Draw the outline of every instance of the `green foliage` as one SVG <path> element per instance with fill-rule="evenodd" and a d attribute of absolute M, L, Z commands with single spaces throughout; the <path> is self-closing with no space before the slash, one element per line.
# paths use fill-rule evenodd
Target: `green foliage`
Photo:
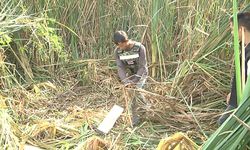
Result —
<path fill-rule="evenodd" d="M 234 0 L 233 3 L 233 26 L 234 42 L 234 50 L 235 62 L 236 78 L 236 82 L 237 98 L 237 103 L 240 104 L 242 95 L 242 88 L 241 84 L 242 86 L 241 80 L 242 82 L 241 74 L 240 63 L 239 40 L 238 26 L 238 22 L 237 13 L 238 13 L 237 0 Z"/>
<path fill-rule="evenodd" d="M 43 13 L 40 17 L 35 17 L 27 14 L 27 10 L 21 0 L 18 4 L 14 1 L 10 1 L 4 0 L 0 5 L 3 9 L 1 10 L 0 17 L 4 16 L 0 23 L 0 46 L 3 50 L 1 54 L 4 56 L 3 64 L 5 64 L 5 67 L 3 67 L 1 72 L 5 72 L 2 80 L 4 80 L 3 84 L 10 86 L 11 79 L 10 76 L 17 80 L 15 82 L 25 83 L 26 81 L 33 82 L 34 74 L 48 74 L 47 71 L 51 73 L 48 75 L 52 77 L 58 64 L 63 63 L 68 61 L 68 54 L 65 50 L 62 38 L 58 34 L 58 29 L 54 28 L 50 25 L 54 23 L 52 19 L 50 19 L 43 17 Z M 16 66 L 12 72 L 12 66 Z M 42 69 L 41 70 L 41 66 L 47 66 Z M 36 68 L 40 68 L 39 70 Z"/>
<path fill-rule="evenodd" d="M 250 84 L 249 75 L 243 95 L 243 99 L 242 104 L 239 105 L 239 106 L 233 113 L 211 137 L 206 141 L 202 147 L 203 150 L 208 150 L 212 149 L 217 150 L 224 150 L 233 149 L 231 150 L 240 149 L 247 149 L 246 146 L 249 145 L 250 140 L 249 138 L 250 134 L 249 129 L 250 131 L 250 119 L 249 115 L 250 111 L 250 94 L 249 92 L 250 88 Z"/>
<path fill-rule="evenodd" d="M 175 78 L 176 68 L 175 62 L 182 62 L 186 59 L 205 61 L 199 57 L 208 54 L 205 59 L 210 59 L 219 56 L 221 60 L 232 56 L 222 52 L 229 48 L 225 43 L 230 36 L 225 31 L 228 26 L 228 19 L 231 15 L 232 5 L 231 1 L 205 1 L 200 2 L 189 0 L 179 1 L 152 1 L 148 0 L 144 1 L 134 1 L 136 0 L 124 1 L 120 0 L 116 1 L 94 1 L 86 0 L 77 1 L 53 0 L 47 1 L 43 0 L 38 2 L 28 0 L 24 2 L 27 6 L 34 5 L 28 9 L 33 13 L 42 12 L 46 11 L 48 17 L 53 17 L 65 27 L 58 24 L 55 26 L 62 29 L 59 32 L 66 46 L 67 51 L 74 60 L 85 58 L 102 58 L 107 56 L 113 54 L 114 46 L 112 42 L 112 36 L 115 30 L 123 30 L 127 31 L 130 37 L 135 40 L 141 41 L 146 45 L 149 63 L 152 67 L 150 69 L 151 75 L 163 81 L 170 78 Z M 218 60 L 209 62 L 212 65 L 219 64 L 220 66 L 225 65 Z M 78 36 L 77 36 L 70 31 L 64 26 L 71 28 Z M 241 1 L 240 7 L 244 6 L 247 2 Z"/>
<path fill-rule="evenodd" d="M 192 105 L 204 107 L 208 109 L 220 106 L 230 83 L 230 74 L 232 58 L 230 35 L 228 27 L 228 20 L 232 12 L 232 0 L 210 0 L 206 1 L 186 0 L 145 0 L 141 1 L 135 0 L 101 0 L 97 1 L 89 0 L 12 0 L 1 0 L 0 5 L 0 50 L 0 89 L 7 89 L 20 83 L 35 82 L 42 80 L 55 79 L 62 82 L 61 75 L 72 80 L 67 82 L 74 83 L 91 84 L 93 80 L 100 82 L 96 75 L 103 71 L 97 67 L 96 59 L 106 59 L 113 60 L 114 46 L 112 42 L 112 36 L 115 30 L 123 30 L 127 31 L 131 39 L 142 42 L 146 47 L 151 76 L 172 85 L 166 92 L 167 96 L 185 100 L 190 112 L 194 111 Z M 79 132 L 84 136 L 58 142 L 58 138 L 49 144 L 63 149 L 69 149 L 78 143 L 82 144 L 90 134 L 86 125 Z M 139 147 L 144 144 L 141 137 L 133 133 L 125 139 L 125 145 L 129 147 Z M 39 123 L 27 128 L 27 132 L 32 132 L 33 127 L 44 133 Z M 240 1 L 238 10 L 244 7 L 250 1 Z M 62 126 L 57 126 L 65 137 L 71 130 L 62 130 Z M 4 123 L 9 127 L 10 119 Z M 202 131 L 202 127 L 196 119 L 196 121 Z M 247 131 L 241 128 L 242 134 Z M 80 59 L 93 59 L 88 61 Z M 115 78 L 111 74 L 110 78 Z M 51 127 L 47 122 L 45 124 Z M 237 136 L 241 134 L 237 132 Z"/>
<path fill-rule="evenodd" d="M 19 43 L 20 49 L 26 51 L 26 53 L 30 56 L 36 57 L 32 59 L 29 61 L 34 61 L 38 63 L 38 64 L 42 64 L 47 65 L 59 63 L 66 62 L 68 58 L 66 51 L 65 51 L 63 42 L 61 37 L 57 35 L 57 34 L 55 29 L 48 26 L 48 23 L 45 19 L 44 21 L 40 21 L 35 23 L 32 27 L 30 31 L 30 29 L 24 29 L 23 33 L 29 36 L 27 40 L 25 43 Z"/>
<path fill-rule="evenodd" d="M 67 55 L 65 51 L 64 50 L 63 41 L 62 43 L 62 38 L 57 35 L 55 31 L 55 29 L 48 27 L 47 24 L 39 23 L 37 23 L 36 26 L 35 31 L 36 29 L 36 35 L 33 35 L 31 39 L 33 45 L 36 46 L 37 50 L 38 50 L 38 54 L 41 58 L 42 61 L 45 61 L 50 59 L 54 52 L 58 54 L 58 57 L 62 59 L 61 61 L 64 61 L 67 57 Z"/>
<path fill-rule="evenodd" d="M 1 37 L 0 35 L 0 43 L 1 47 L 9 45 L 12 40 L 12 39 L 9 35 L 2 33 L 0 33 Z"/>

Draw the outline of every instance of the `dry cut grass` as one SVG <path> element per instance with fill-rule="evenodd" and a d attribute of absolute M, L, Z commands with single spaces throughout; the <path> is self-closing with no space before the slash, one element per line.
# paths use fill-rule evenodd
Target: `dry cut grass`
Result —
<path fill-rule="evenodd" d="M 173 87 L 173 83 L 169 82 L 158 82 L 149 78 L 145 89 L 141 91 L 152 105 L 149 109 L 145 109 L 142 105 L 138 111 L 141 117 L 141 122 L 138 127 L 131 128 L 128 105 L 134 95 L 132 94 L 135 89 L 126 88 L 121 85 L 117 79 L 115 71 L 103 62 L 96 60 L 89 60 L 86 67 L 89 68 L 88 81 L 74 80 L 75 76 L 81 75 L 81 70 L 76 70 L 62 76 L 61 77 L 66 86 L 62 86 L 58 83 L 45 82 L 7 90 L 1 93 L 1 109 L 11 120 L 2 119 L 8 127 L 8 135 L 15 139 L 10 141 L 6 134 L 2 139 L 2 144 L 8 142 L 15 143 L 21 146 L 26 143 L 48 149 L 85 149 L 91 145 L 94 149 L 99 146 L 114 149 L 155 149 L 161 138 L 179 131 L 185 133 L 199 144 L 203 143 L 206 139 L 209 132 L 216 130 L 216 120 L 220 111 L 221 110 L 213 106 L 214 102 L 205 97 L 207 93 L 212 96 L 212 92 L 208 93 L 209 85 L 204 74 L 193 74 L 177 81 L 187 86 Z M 109 134 L 103 135 L 97 132 L 96 128 L 114 104 L 122 106 L 125 110 Z M 213 93 L 215 99 L 219 99 L 222 95 Z M 194 84 L 198 79 L 199 83 Z M 7 129 L 2 126 L 2 130 Z M 192 78 L 196 78 L 195 82 Z"/>

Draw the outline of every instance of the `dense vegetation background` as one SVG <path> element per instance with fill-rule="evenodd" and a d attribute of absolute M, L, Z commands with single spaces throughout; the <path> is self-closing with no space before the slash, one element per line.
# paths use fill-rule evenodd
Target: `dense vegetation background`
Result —
<path fill-rule="evenodd" d="M 215 122 L 220 112 L 224 109 L 226 96 L 229 90 L 233 61 L 232 39 L 229 30 L 228 18 L 232 15 L 232 0 L 174 0 L 88 0 L 31 0 L 19 1 L 1 0 L 0 5 L 0 69 L 1 131 L 7 134 L 1 135 L 0 144 L 6 148 L 14 149 L 25 143 L 35 144 L 48 149 L 57 147 L 62 149 L 81 148 L 94 133 L 89 127 L 96 119 L 86 121 L 86 117 L 78 118 L 81 113 L 92 115 L 95 108 L 106 108 L 100 110 L 100 120 L 104 111 L 109 111 L 111 98 L 116 104 L 122 99 L 118 97 L 123 96 L 116 74 L 116 68 L 113 57 L 114 47 L 112 36 L 115 30 L 124 30 L 128 32 L 130 38 L 142 42 L 146 47 L 150 73 L 149 81 L 146 89 L 150 97 L 160 111 L 154 110 L 155 114 L 162 113 L 162 118 L 154 120 L 159 124 L 148 123 L 147 137 L 143 132 L 137 133 L 129 131 L 124 137 L 114 138 L 120 128 L 111 136 L 105 138 L 112 141 L 117 149 L 122 148 L 134 149 L 141 148 L 153 149 L 166 132 L 184 131 L 194 131 L 201 145 L 207 137 L 205 131 L 212 131 L 216 129 Z M 245 8 L 250 2 L 241 0 L 239 4 L 239 10 Z M 177 103 L 174 110 L 169 113 L 172 103 Z M 100 99 L 104 100 L 106 105 L 101 106 L 98 102 L 102 103 Z M 180 113 L 178 117 L 174 112 Z M 118 99 L 112 99 L 112 95 Z M 52 111 L 51 115 L 45 115 Z M 192 123 L 188 122 L 191 117 Z"/>

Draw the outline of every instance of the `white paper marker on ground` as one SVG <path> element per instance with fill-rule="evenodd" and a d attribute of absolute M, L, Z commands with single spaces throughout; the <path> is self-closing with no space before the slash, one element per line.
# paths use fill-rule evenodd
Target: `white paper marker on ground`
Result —
<path fill-rule="evenodd" d="M 102 132 L 106 134 L 111 130 L 114 125 L 116 121 L 122 113 L 124 109 L 121 107 L 117 105 L 114 105 L 111 110 L 110 110 L 108 114 L 101 123 L 98 127 L 97 129 Z"/>
<path fill-rule="evenodd" d="M 43 150 L 45 149 L 41 149 L 37 147 L 31 145 L 25 144 L 23 149 L 26 150 Z"/>

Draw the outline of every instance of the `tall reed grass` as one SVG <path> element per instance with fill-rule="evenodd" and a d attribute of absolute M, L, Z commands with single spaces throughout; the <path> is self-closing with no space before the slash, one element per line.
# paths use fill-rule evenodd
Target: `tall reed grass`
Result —
<path fill-rule="evenodd" d="M 78 37 L 70 32 L 67 28 L 59 27 L 58 33 L 62 35 L 65 47 L 70 55 L 74 60 L 88 58 L 101 58 L 109 56 L 113 54 L 114 46 L 112 42 L 112 35 L 115 30 L 123 30 L 128 31 L 130 38 L 138 41 L 142 41 L 146 46 L 149 60 L 151 75 L 162 80 L 173 78 L 176 73 L 176 67 L 186 60 L 197 61 L 195 60 L 203 61 L 205 56 L 206 61 L 210 61 L 207 57 L 215 57 L 219 56 L 224 59 L 229 52 L 222 52 L 229 48 L 225 43 L 230 36 L 224 32 L 228 26 L 227 22 L 232 13 L 232 1 L 202 1 L 184 0 L 170 1 L 172 0 L 162 1 L 137 1 L 133 0 L 127 1 L 90 1 L 86 0 L 74 1 L 55 0 L 45 1 L 25 1 L 26 8 L 38 16 L 43 13 L 70 28 L 78 35 Z M 241 8 L 247 4 L 246 0 L 239 2 Z M 221 61 L 213 61 L 211 65 L 215 65 L 215 63 L 221 63 Z M 28 7 L 30 3 L 32 7 Z"/>
<path fill-rule="evenodd" d="M 94 78 L 97 71 L 95 60 L 104 58 L 109 61 L 109 66 L 112 70 L 114 65 L 113 59 L 114 45 L 112 41 L 112 36 L 115 30 L 124 30 L 128 32 L 130 38 L 141 42 L 146 46 L 151 76 L 155 79 L 171 85 L 169 91 L 164 91 L 165 95 L 184 100 L 194 118 L 193 112 L 194 106 L 213 110 L 223 105 L 222 101 L 229 89 L 233 56 L 228 20 L 232 13 L 233 0 L 209 0 L 205 1 L 187 0 L 145 0 L 141 1 L 135 0 L 55 0 L 12 0 L 1 0 L 0 5 L 0 28 L 0 90 L 8 89 L 16 85 L 44 80 L 53 80 L 62 81 L 61 75 L 70 75 L 75 69 L 79 73 L 73 76 L 72 80 L 89 80 L 90 76 Z M 22 129 L 25 133 L 24 137 L 33 135 L 31 139 L 37 139 L 49 142 L 44 137 L 55 140 L 48 145 L 35 141 L 29 141 L 48 148 L 55 147 L 70 149 L 83 141 L 92 134 L 84 125 L 80 131 L 72 127 L 44 120 Z M 6 123 L 1 129 L 6 131 L 12 124 L 12 120 L 2 116 L 1 121 Z M 7 131 L 11 144 L 20 143 L 13 134 L 14 131 Z M 241 0 L 239 4 L 239 10 L 249 4 L 249 0 L 245 1 Z M 141 145 L 140 138 L 135 136 L 137 141 L 124 145 Z M 20 110 L 26 104 L 32 104 L 29 98 L 25 96 L 25 104 L 20 104 Z M 58 142 L 55 136 L 57 132 L 66 139 Z M 4 109 L 0 115 L 9 116 L 8 112 Z M 67 140 L 69 134 L 78 138 Z M 203 130 L 202 125 L 196 120 L 198 127 Z M 16 101 L 10 98 L 12 104 Z M 42 106 L 33 106 L 37 109 Z M 54 134 L 48 134 L 47 130 Z M 1 143 L 5 142 L 3 137 Z M 86 61 L 81 59 L 91 59 Z M 79 132 L 83 136 L 78 136 Z"/>

